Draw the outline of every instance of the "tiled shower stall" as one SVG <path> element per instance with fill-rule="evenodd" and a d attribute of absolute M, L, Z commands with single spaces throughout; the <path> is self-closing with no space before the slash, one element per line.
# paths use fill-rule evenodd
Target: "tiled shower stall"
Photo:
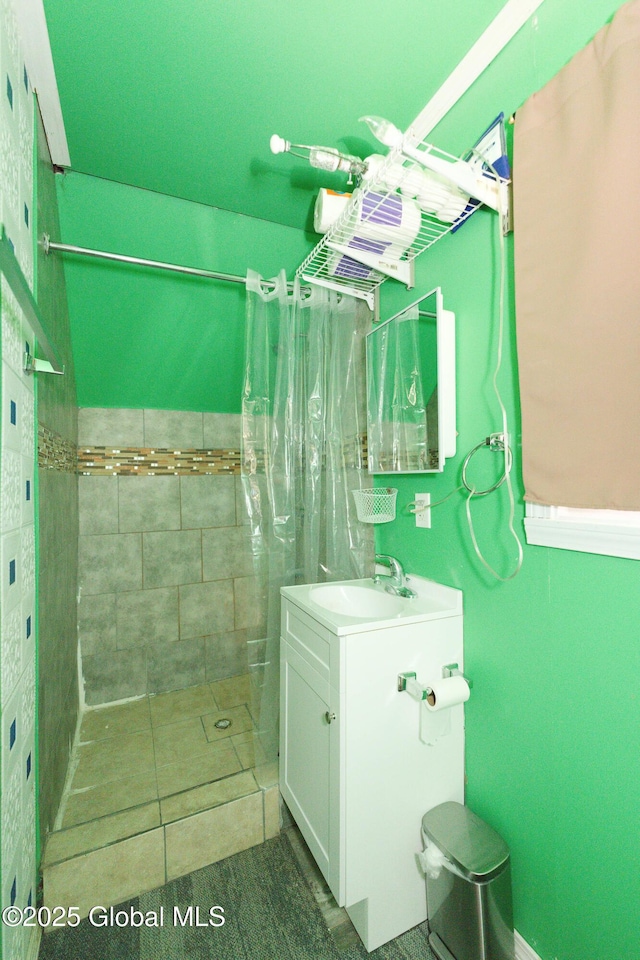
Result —
<path fill-rule="evenodd" d="M 85 703 L 92 706 L 137 696 L 160 693 L 247 673 L 250 648 L 261 635 L 252 560 L 243 515 L 240 469 L 240 415 L 149 410 L 83 409 L 79 413 L 79 631 Z"/>
<path fill-rule="evenodd" d="M 42 769 L 51 769 L 57 780 L 55 797 L 47 780 L 42 784 L 41 807 L 49 819 L 43 820 L 45 903 L 84 902 L 81 895 L 114 902 L 262 840 L 278 831 L 277 774 L 264 760 L 254 735 L 249 668 L 261 656 L 263 627 L 243 513 L 239 468 L 239 416 L 166 411 L 81 409 L 79 413 L 79 447 L 42 423 L 39 429 L 41 500 L 41 626 L 48 641 L 41 658 Z M 57 716 L 44 708 L 63 685 L 52 664 L 76 655 L 77 644 L 82 724 L 74 737 L 78 689 L 71 689 L 72 726 L 61 733 L 66 751 L 59 751 Z M 62 620 L 77 600 L 68 590 L 78 579 L 78 633 Z M 79 488 L 78 526 L 63 492 Z M 124 865 L 122 877 L 108 867 L 114 857 Z M 68 559 L 78 548 L 78 577 Z M 15 567 L 24 586 L 27 582 L 24 564 Z M 142 869 L 152 851 L 155 868 Z M 35 714 L 33 703 L 20 716 Z"/>
<path fill-rule="evenodd" d="M 56 179 L 11 0 L 0 0 L 0 219 L 6 239 L 64 369 L 64 376 L 24 372 L 24 355 L 42 356 L 22 308 L 3 275 L 1 283 L 0 554 L 0 879 L 2 907 L 46 904 L 115 903 L 275 835 L 281 829 L 277 766 L 271 753 L 260 753 L 259 700 L 267 649 L 263 583 L 256 578 L 244 512 L 240 464 L 240 418 L 237 414 L 151 409 L 78 408 L 63 259 L 45 254 L 42 236 L 60 241 Z M 2 926 L 2 957 L 23 960 L 34 956 L 38 943 L 29 928 Z"/>
<path fill-rule="evenodd" d="M 60 238 L 55 177 L 11 2 L 0 5 L 0 218 L 10 253 L 37 301 L 38 309 L 65 370 L 64 376 L 25 373 L 24 354 L 41 355 L 20 303 L 3 275 L 1 285 L 0 588 L 0 878 L 2 907 L 36 905 L 40 898 L 38 868 L 42 856 L 62 880 L 65 869 L 83 884 L 91 868 L 102 882 L 109 857 L 122 861 L 124 883 L 137 871 L 136 859 L 122 858 L 130 847 L 144 859 L 152 844 L 158 865 L 150 885 L 265 839 L 279 829 L 277 788 L 267 764 L 258 774 L 249 706 L 248 667 L 259 663 L 262 649 L 251 558 L 242 526 L 239 449 L 240 416 L 176 411 L 78 409 L 62 259 L 46 256 L 38 237 Z M 141 800 L 125 792 L 114 807 L 123 748 L 113 710 L 127 711 L 126 735 L 152 743 L 153 763 L 145 772 L 152 794 Z M 100 768 L 101 788 L 78 790 L 93 801 L 108 793 L 112 808 L 81 810 L 68 800 L 74 774 L 109 754 L 116 758 L 113 774 Z M 37 941 L 30 928 L 2 926 L 2 957 L 23 958 L 35 955 Z M 228 731 L 214 726 L 220 712 L 235 722 Z M 137 771 L 145 756 L 129 752 L 125 759 Z M 124 888 L 115 886 L 113 903 L 122 898 Z M 185 769 L 174 761 L 177 747 Z"/>
<path fill-rule="evenodd" d="M 258 590 L 243 511 L 239 453 L 240 416 L 177 411 L 80 408 L 77 460 L 79 497 L 78 580 L 78 656 L 82 714 L 56 819 L 46 841 L 43 863 L 45 905 L 74 902 L 84 912 L 93 901 L 115 903 L 259 842 L 279 831 L 277 767 L 262 751 L 256 726 L 258 690 L 251 681 L 264 646 Z"/>

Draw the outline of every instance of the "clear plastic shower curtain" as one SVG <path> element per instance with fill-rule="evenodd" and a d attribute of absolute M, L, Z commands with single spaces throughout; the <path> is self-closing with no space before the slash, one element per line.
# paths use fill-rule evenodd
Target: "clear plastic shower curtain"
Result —
<path fill-rule="evenodd" d="M 253 711 L 257 728 L 256 763 L 275 760 L 278 747 L 280 587 L 294 583 L 357 578 L 371 575 L 373 567 L 373 538 L 370 526 L 357 522 L 352 490 L 371 485 L 363 452 L 366 433 L 365 345 L 371 314 L 363 302 L 316 287 L 303 298 L 297 280 L 290 294 L 284 272 L 272 281 L 276 288 L 266 293 L 260 277 L 251 271 L 247 274 L 246 357 L 242 409 L 242 477 L 249 536 L 254 564 L 254 607 L 248 639 Z"/>

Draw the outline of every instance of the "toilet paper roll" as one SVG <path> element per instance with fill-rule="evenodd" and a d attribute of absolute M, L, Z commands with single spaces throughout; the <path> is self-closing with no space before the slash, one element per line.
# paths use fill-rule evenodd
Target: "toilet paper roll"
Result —
<path fill-rule="evenodd" d="M 470 692 L 468 684 L 465 678 L 461 676 L 451 676 L 430 684 L 431 692 L 426 699 L 426 708 L 432 712 L 444 710 L 463 703 L 469 699 Z"/>
<path fill-rule="evenodd" d="M 315 205 L 314 212 L 314 230 L 318 233 L 326 233 L 330 227 L 340 216 L 348 204 L 351 198 L 351 193 L 344 193 L 338 192 L 328 189 L 322 188 L 319 192 Z"/>

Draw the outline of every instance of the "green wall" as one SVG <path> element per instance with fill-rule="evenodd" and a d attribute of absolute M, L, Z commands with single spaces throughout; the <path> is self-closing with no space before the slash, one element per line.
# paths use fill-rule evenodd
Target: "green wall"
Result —
<path fill-rule="evenodd" d="M 437 476 L 393 478 L 399 490 L 397 520 L 377 530 L 377 549 L 398 556 L 407 570 L 464 590 L 466 671 L 475 683 L 467 707 L 467 804 L 502 833 L 512 849 L 515 926 L 544 960 L 636 960 L 640 955 L 637 917 L 640 894 L 637 814 L 640 789 L 638 752 L 640 659 L 637 631 L 640 614 L 637 562 L 537 547 L 525 547 L 523 568 L 516 578 L 503 584 L 490 576 L 476 559 L 467 525 L 462 492 L 433 510 L 431 530 L 417 530 L 405 507 L 418 492 L 429 491 L 436 502 L 460 484 L 460 465 L 467 452 L 488 434 L 501 429 L 501 415 L 490 384 L 496 358 L 498 319 L 496 285 L 499 257 L 494 213 L 480 211 L 455 236 L 444 239 L 417 263 L 417 289 L 410 294 L 389 283 L 383 289 L 383 315 L 436 285 L 442 285 L 445 306 L 456 312 L 457 340 L 458 456 Z M 619 4 L 612 0 L 584 4 L 547 0 L 540 9 L 537 28 L 527 28 L 440 127 L 445 149 L 464 150 L 501 108 L 509 114 L 545 82 L 594 34 Z M 508 238 L 508 302 L 504 361 L 499 383 L 508 408 L 515 453 L 516 529 L 524 542 L 515 330 L 512 237 Z M 517 548 L 507 529 L 508 500 L 504 486 L 497 494 L 472 502 L 477 537 L 487 559 L 505 576 L 514 568 Z M 480 451 L 473 461 L 472 481 L 485 484 L 500 460 L 488 451 Z M 606 469 L 606 452 L 594 437 L 594 469 Z"/>
<path fill-rule="evenodd" d="M 244 286 L 64 253 L 79 406 L 170 409 L 227 412 L 239 412 L 244 343 Z M 62 239 L 69 244 L 243 276 L 249 267 L 269 278 L 284 267 L 290 279 L 311 246 L 302 231 L 81 174 L 69 173 L 57 177 Z"/>

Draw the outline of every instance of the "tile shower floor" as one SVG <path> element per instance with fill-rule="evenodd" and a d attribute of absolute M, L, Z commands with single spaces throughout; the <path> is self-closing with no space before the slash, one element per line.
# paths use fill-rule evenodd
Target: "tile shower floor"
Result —
<path fill-rule="evenodd" d="M 97 904 L 108 906 L 263 841 L 279 832 L 279 799 L 276 763 L 267 764 L 255 740 L 249 704 L 249 676 L 241 676 L 85 712 L 82 722 L 79 741 L 71 761 L 69 782 L 55 829 L 47 838 L 43 861 L 45 905 L 79 906 L 82 914 Z"/>

